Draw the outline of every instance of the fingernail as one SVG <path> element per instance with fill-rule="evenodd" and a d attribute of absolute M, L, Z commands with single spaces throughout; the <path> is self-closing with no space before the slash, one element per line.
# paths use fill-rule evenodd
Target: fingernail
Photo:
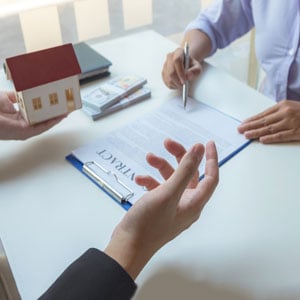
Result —
<path fill-rule="evenodd" d="M 194 145 L 190 150 L 190 154 L 191 153 L 197 156 L 200 154 L 200 148 L 198 144 Z"/>
<path fill-rule="evenodd" d="M 191 153 L 196 153 L 197 151 L 197 145 L 193 145 L 190 150 Z"/>
<path fill-rule="evenodd" d="M 253 134 L 251 132 L 247 131 L 244 133 L 244 135 L 247 139 L 251 139 L 253 136 Z"/>

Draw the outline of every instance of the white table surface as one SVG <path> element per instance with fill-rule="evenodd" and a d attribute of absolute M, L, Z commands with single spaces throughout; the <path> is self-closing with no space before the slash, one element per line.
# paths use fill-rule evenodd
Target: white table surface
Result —
<path fill-rule="evenodd" d="M 166 54 L 177 46 L 151 30 L 94 45 L 94 47 L 113 62 L 112 76 L 122 74 L 136 74 L 145 76 L 152 91 L 152 99 L 93 123 L 82 111 L 76 111 L 56 127 L 41 135 L 25 141 L 0 141 L 0 236 L 3 243 L 20 292 L 24 300 L 37 298 L 70 263 L 90 247 L 105 248 L 114 227 L 126 212 L 65 160 L 65 156 L 75 148 L 90 142 L 158 105 L 174 95 L 164 85 L 161 78 L 161 70 Z M 149 263 L 137 280 L 139 287 L 135 299 L 172 299 L 239 300 L 262 299 L 300 299 L 300 204 L 299 189 L 300 143 L 267 146 L 254 142 L 220 168 L 220 183 L 215 193 L 203 212 L 200 220 L 181 236 L 164 247 Z M 273 104 L 270 100 L 219 70 L 207 65 L 202 76 L 190 91 L 194 97 L 238 118 L 243 119 Z M 2 72 L 0 88 L 8 88 Z"/>

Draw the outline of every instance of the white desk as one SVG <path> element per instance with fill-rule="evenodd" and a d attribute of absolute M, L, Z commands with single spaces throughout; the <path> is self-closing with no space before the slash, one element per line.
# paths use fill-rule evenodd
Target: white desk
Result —
<path fill-rule="evenodd" d="M 156 106 L 173 95 L 164 85 L 161 79 L 161 68 L 167 53 L 177 46 L 154 32 L 149 31 L 95 45 L 96 49 L 113 61 L 112 74 L 139 74 L 147 77 L 152 93 L 152 99 L 96 122 L 91 121 L 80 111 L 74 112 L 59 125 L 42 135 L 26 141 L 0 141 L 0 235 L 5 248 L 20 292 L 24 300 L 34 299 L 43 292 L 66 267 L 89 247 L 104 248 L 114 227 L 126 212 L 102 192 L 63 158 L 75 148 L 88 143 Z M 215 194 L 205 209 L 199 221 L 181 236 L 169 244 L 156 255 L 138 278 L 139 289 L 135 299 L 170 299 L 175 300 L 188 299 L 221 300 L 280 299 L 300 299 L 300 205 L 299 188 L 300 152 L 299 143 L 293 144 L 265 146 L 254 142 L 220 168 L 220 183 Z M 199 83 L 191 90 L 195 98 L 214 105 L 238 118 L 242 119 L 271 105 L 271 101 L 215 68 L 207 67 Z"/>

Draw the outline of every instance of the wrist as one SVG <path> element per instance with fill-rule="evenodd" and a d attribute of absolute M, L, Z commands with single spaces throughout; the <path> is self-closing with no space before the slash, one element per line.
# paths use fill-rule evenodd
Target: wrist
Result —
<path fill-rule="evenodd" d="M 149 260 L 150 260 L 153 255 L 155 251 L 149 251 L 149 249 L 143 249 L 142 245 L 138 243 L 132 242 L 131 239 L 128 239 L 120 237 L 113 237 L 103 252 L 112 258 L 121 265 L 121 266 L 129 275 L 133 280 L 135 280 Z"/>
<path fill-rule="evenodd" d="M 185 40 L 189 45 L 189 50 L 190 56 L 197 60 L 200 64 L 210 53 L 212 48 L 212 44 L 210 39 L 208 35 L 204 32 L 200 30 L 196 29 L 193 29 L 193 30 L 186 32 L 182 45 L 183 47 Z"/>

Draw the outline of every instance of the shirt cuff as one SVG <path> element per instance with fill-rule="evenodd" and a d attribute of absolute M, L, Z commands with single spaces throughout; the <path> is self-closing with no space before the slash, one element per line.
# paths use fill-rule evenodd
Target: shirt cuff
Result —
<path fill-rule="evenodd" d="M 185 34 L 188 31 L 195 29 L 196 29 L 205 33 L 209 38 L 211 42 L 211 50 L 208 56 L 210 56 L 214 54 L 217 50 L 217 45 L 216 41 L 214 37 L 214 32 L 211 26 L 207 23 L 209 21 L 197 18 L 197 19 L 188 24 L 188 25 L 185 30 Z"/>

